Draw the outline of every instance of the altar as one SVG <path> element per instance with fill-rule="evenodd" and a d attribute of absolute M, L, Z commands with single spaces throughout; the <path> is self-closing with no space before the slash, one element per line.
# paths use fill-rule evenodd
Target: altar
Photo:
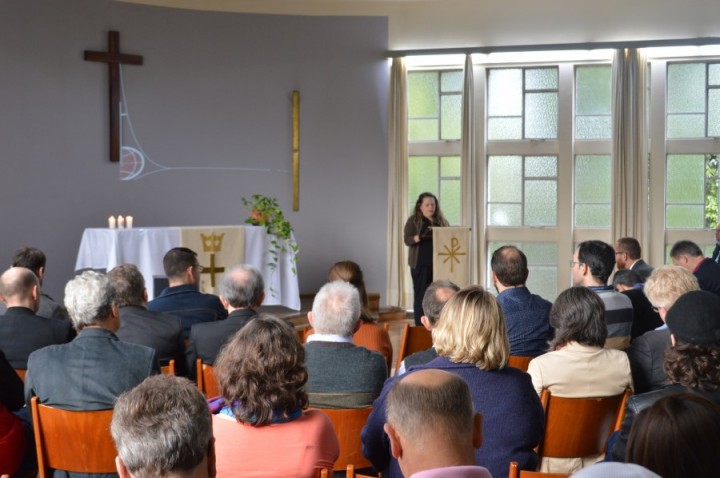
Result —
<path fill-rule="evenodd" d="M 154 297 L 161 292 L 155 289 L 156 280 L 165 278 L 162 260 L 166 252 L 175 247 L 189 247 L 198 253 L 198 260 L 204 268 L 201 279 L 201 291 L 216 293 L 223 271 L 236 264 L 243 262 L 254 266 L 260 270 L 265 282 L 265 299 L 262 305 L 280 305 L 296 310 L 301 310 L 299 289 L 294 256 L 291 252 L 279 252 L 276 267 L 273 267 L 273 253 L 271 249 L 271 239 L 263 226 L 203 226 L 198 227 L 159 227 L 126 229 L 88 228 L 83 232 L 75 267 L 76 272 L 87 269 L 107 271 L 123 263 L 135 264 L 144 276 L 149 299 Z M 207 244 L 188 244 L 188 237 L 201 237 Z M 224 261 L 219 261 L 216 256 L 221 246 L 225 251 Z M 227 236 L 223 246 L 220 241 Z"/>

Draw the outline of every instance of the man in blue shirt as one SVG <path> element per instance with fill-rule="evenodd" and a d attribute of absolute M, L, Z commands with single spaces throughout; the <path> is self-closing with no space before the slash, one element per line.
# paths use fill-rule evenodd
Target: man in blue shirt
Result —
<path fill-rule="evenodd" d="M 531 294 L 525 285 L 529 273 L 527 265 L 527 259 L 523 252 L 514 246 L 506 245 L 498 249 L 494 252 L 491 260 L 492 280 L 498 292 L 497 300 L 503 312 L 507 329 L 511 355 L 522 356 L 537 356 L 546 352 L 548 348 L 548 341 L 553 338 L 554 332 L 549 323 L 549 312 L 552 304 L 538 295 Z"/>

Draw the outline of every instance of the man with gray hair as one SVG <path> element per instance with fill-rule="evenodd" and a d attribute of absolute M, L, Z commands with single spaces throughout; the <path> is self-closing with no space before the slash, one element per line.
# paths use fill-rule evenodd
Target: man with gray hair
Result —
<path fill-rule="evenodd" d="M 313 304 L 312 311 L 308 313 L 308 318 L 315 331 L 309 338 L 305 345 L 308 376 L 307 389 L 311 406 L 323 408 L 362 408 L 370 405 L 380 392 L 387 377 L 387 365 L 383 355 L 353 344 L 352 336 L 359 327 L 360 307 L 359 293 L 355 287 L 343 281 L 334 281 L 324 285 L 316 295 Z"/>
<path fill-rule="evenodd" d="M 179 476 L 190 478 L 212 478 L 216 475 L 214 457 L 214 443 L 211 416 L 206 400 L 193 383 L 183 378 L 166 375 L 160 375 L 148 378 L 139 385 L 119 397 L 114 408 L 111 425 L 111 433 L 117 449 L 116 467 L 120 478 L 141 478 Z"/>
<path fill-rule="evenodd" d="M 427 331 L 431 332 L 446 302 L 459 291 L 459 287 L 450 281 L 446 280 L 435 280 L 426 290 L 422 302 L 422 306 L 424 314 L 420 319 L 423 326 Z M 424 364 L 436 358 L 437 354 L 433 346 L 428 349 L 417 352 L 405 358 L 396 373 L 400 375 L 406 372 L 411 366 Z"/>
<path fill-rule="evenodd" d="M 151 375 L 158 373 L 159 369 L 154 350 L 145 346 L 121 342 L 115 334 L 120 325 L 119 311 L 115 301 L 115 292 L 106 275 L 91 271 L 86 271 L 72 279 L 65 288 L 65 305 L 78 332 L 78 336 L 70 343 L 45 347 L 32 353 L 29 358 L 25 386 L 25 397 L 28 404 L 32 396 L 37 396 L 40 403 L 68 410 L 95 410 L 112 409 L 117 396 L 135 386 Z"/>
<path fill-rule="evenodd" d="M 222 321 L 214 322 L 198 323 L 192 326 L 186 351 L 187 365 L 191 378 L 196 376 L 196 359 L 200 358 L 206 364 L 213 365 L 223 345 L 238 331 L 257 315 L 257 310 L 265 299 L 263 278 L 259 270 L 250 265 L 238 264 L 226 271 L 222 277 L 220 292 L 220 301 L 229 313 L 228 318 Z"/>
<path fill-rule="evenodd" d="M 143 345 L 155 349 L 160 365 L 167 365 L 171 359 L 175 361 L 175 374 L 181 376 L 187 376 L 183 330 L 182 321 L 177 317 L 147 310 L 148 297 L 143 275 L 134 264 L 122 264 L 109 271 L 108 277 L 116 292 L 116 302 L 119 309 L 121 326 L 116 334 L 121 341 Z"/>
<path fill-rule="evenodd" d="M 445 371 L 428 369 L 410 373 L 393 386 L 387 397 L 387 421 L 384 427 L 390 442 L 391 453 L 397 460 L 404 476 L 414 478 L 433 478 L 437 477 L 460 478 L 492 478 L 488 468 L 476 466 L 475 448 L 480 448 L 482 441 L 482 415 L 474 412 L 472 398 L 467 384 L 461 377 Z"/>

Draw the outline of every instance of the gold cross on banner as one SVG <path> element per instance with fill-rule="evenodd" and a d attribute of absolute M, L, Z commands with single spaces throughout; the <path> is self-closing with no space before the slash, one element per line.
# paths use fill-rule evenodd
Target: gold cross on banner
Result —
<path fill-rule="evenodd" d="M 214 290 L 216 284 L 215 280 L 215 276 L 217 273 L 221 273 L 225 271 L 225 268 L 221 266 L 216 266 L 215 261 L 215 253 L 210 253 L 210 266 L 203 266 L 203 270 L 202 270 L 201 274 L 210 274 L 210 278 L 211 286 Z"/>
<path fill-rule="evenodd" d="M 460 246 L 458 238 L 453 236 L 451 239 L 451 248 L 446 244 L 443 245 L 445 252 L 438 252 L 438 255 L 443 256 L 447 256 L 443 261 L 444 264 L 450 261 L 451 272 L 455 273 L 454 272 L 454 265 L 456 261 L 460 265 L 460 259 L 456 256 L 466 255 L 466 252 L 460 252 Z"/>

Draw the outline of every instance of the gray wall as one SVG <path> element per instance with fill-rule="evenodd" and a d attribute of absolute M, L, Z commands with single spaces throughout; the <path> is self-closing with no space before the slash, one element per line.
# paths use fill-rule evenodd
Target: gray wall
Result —
<path fill-rule="evenodd" d="M 133 214 L 136 227 L 231 224 L 241 224 L 249 213 L 241 204 L 241 197 L 259 193 L 277 197 L 294 226 L 301 251 L 299 274 L 301 292 L 313 292 L 324 282 L 327 269 L 336 260 L 353 259 L 363 266 L 369 291 L 385 291 L 387 196 L 386 138 L 388 65 L 384 55 L 388 42 L 387 19 L 378 17 L 315 17 L 212 13 L 160 8 L 98 0 L 3 0 L 0 6 L 0 182 L 1 219 L 0 264 L 4 268 L 15 248 L 30 244 L 45 250 L 49 259 L 45 290 L 60 300 L 65 282 L 72 276 L 80 237 L 85 227 L 105 227 L 110 214 Z M 270 172 L 199 170 L 162 171 L 134 181 L 120 181 L 118 165 L 108 162 L 108 68 L 103 64 L 83 61 L 83 50 L 107 50 L 107 30 L 119 30 L 121 52 L 144 55 L 145 65 L 123 67 L 129 112 L 138 141 L 148 156 L 160 164 L 176 167 L 203 166 L 261 168 Z M 301 91 L 301 140 L 300 212 L 291 212 L 291 91 Z"/>

